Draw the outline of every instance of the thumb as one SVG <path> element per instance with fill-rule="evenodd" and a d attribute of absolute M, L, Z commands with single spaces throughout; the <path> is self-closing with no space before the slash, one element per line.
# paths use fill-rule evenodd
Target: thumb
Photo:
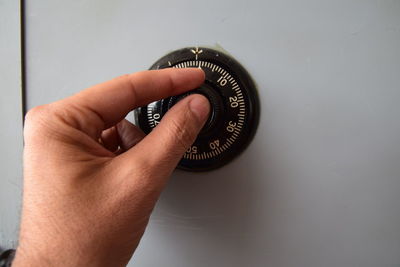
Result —
<path fill-rule="evenodd" d="M 142 158 L 149 166 L 157 167 L 158 170 L 162 169 L 170 173 L 176 166 L 187 149 L 192 145 L 201 129 L 204 125 L 208 117 L 210 109 L 210 104 L 206 97 L 196 94 L 187 97 L 177 103 L 169 110 L 155 129 L 133 148 L 135 153 L 140 153 Z"/>

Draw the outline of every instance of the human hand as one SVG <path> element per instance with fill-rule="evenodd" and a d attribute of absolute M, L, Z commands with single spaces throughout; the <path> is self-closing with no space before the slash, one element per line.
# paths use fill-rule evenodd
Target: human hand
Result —
<path fill-rule="evenodd" d="M 141 238 L 155 204 L 170 175 L 185 152 L 193 142 L 206 121 L 209 111 L 209 104 L 205 96 L 193 95 L 187 97 L 175 105 L 164 117 L 158 126 L 146 137 L 138 128 L 123 119 L 129 111 L 153 101 L 182 93 L 199 86 L 204 80 L 204 73 L 198 69 L 167 69 L 156 71 L 146 71 L 120 77 L 85 90 L 66 99 L 32 109 L 26 116 L 24 134 L 25 145 L 24 152 L 24 183 L 23 206 L 19 244 L 13 266 L 126 266 Z"/>

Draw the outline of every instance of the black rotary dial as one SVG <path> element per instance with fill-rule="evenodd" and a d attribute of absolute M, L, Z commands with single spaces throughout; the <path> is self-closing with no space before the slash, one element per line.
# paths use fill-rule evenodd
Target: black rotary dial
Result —
<path fill-rule="evenodd" d="M 169 97 L 149 104 L 136 110 L 135 114 L 138 125 L 144 132 L 149 133 L 161 120 L 167 111 L 176 103 L 183 98 L 191 94 L 201 94 L 209 99 L 211 106 L 210 115 L 205 125 L 193 145 L 187 150 L 177 168 L 192 171 L 205 171 L 217 168 L 229 162 L 246 148 L 254 135 L 257 127 L 259 114 L 259 102 L 255 86 L 248 73 L 238 62 L 228 55 L 212 49 L 199 47 L 181 49 L 170 53 L 158 60 L 150 69 L 177 68 L 190 68 L 197 67 L 204 70 L 206 77 L 205 82 L 198 88 L 181 95 Z"/>

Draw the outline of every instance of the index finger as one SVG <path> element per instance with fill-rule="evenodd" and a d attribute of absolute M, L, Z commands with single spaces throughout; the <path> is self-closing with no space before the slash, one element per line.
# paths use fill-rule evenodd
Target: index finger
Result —
<path fill-rule="evenodd" d="M 72 119 L 77 123 L 76 127 L 90 134 L 95 129 L 86 129 L 85 125 L 91 125 L 98 131 L 108 128 L 122 120 L 130 111 L 137 107 L 143 106 L 153 101 L 179 94 L 197 87 L 204 82 L 205 75 L 201 69 L 193 68 L 180 69 L 168 68 L 169 69 L 144 71 L 122 76 L 101 84 L 92 87 L 82 91 L 64 100 L 64 103 L 79 110 L 79 115 Z"/>

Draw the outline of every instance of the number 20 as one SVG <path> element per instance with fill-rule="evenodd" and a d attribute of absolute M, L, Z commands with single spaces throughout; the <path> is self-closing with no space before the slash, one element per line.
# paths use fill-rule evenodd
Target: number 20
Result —
<path fill-rule="evenodd" d="M 232 108 L 237 108 L 239 105 L 237 96 L 232 96 L 234 97 L 229 97 L 230 105 Z"/>

